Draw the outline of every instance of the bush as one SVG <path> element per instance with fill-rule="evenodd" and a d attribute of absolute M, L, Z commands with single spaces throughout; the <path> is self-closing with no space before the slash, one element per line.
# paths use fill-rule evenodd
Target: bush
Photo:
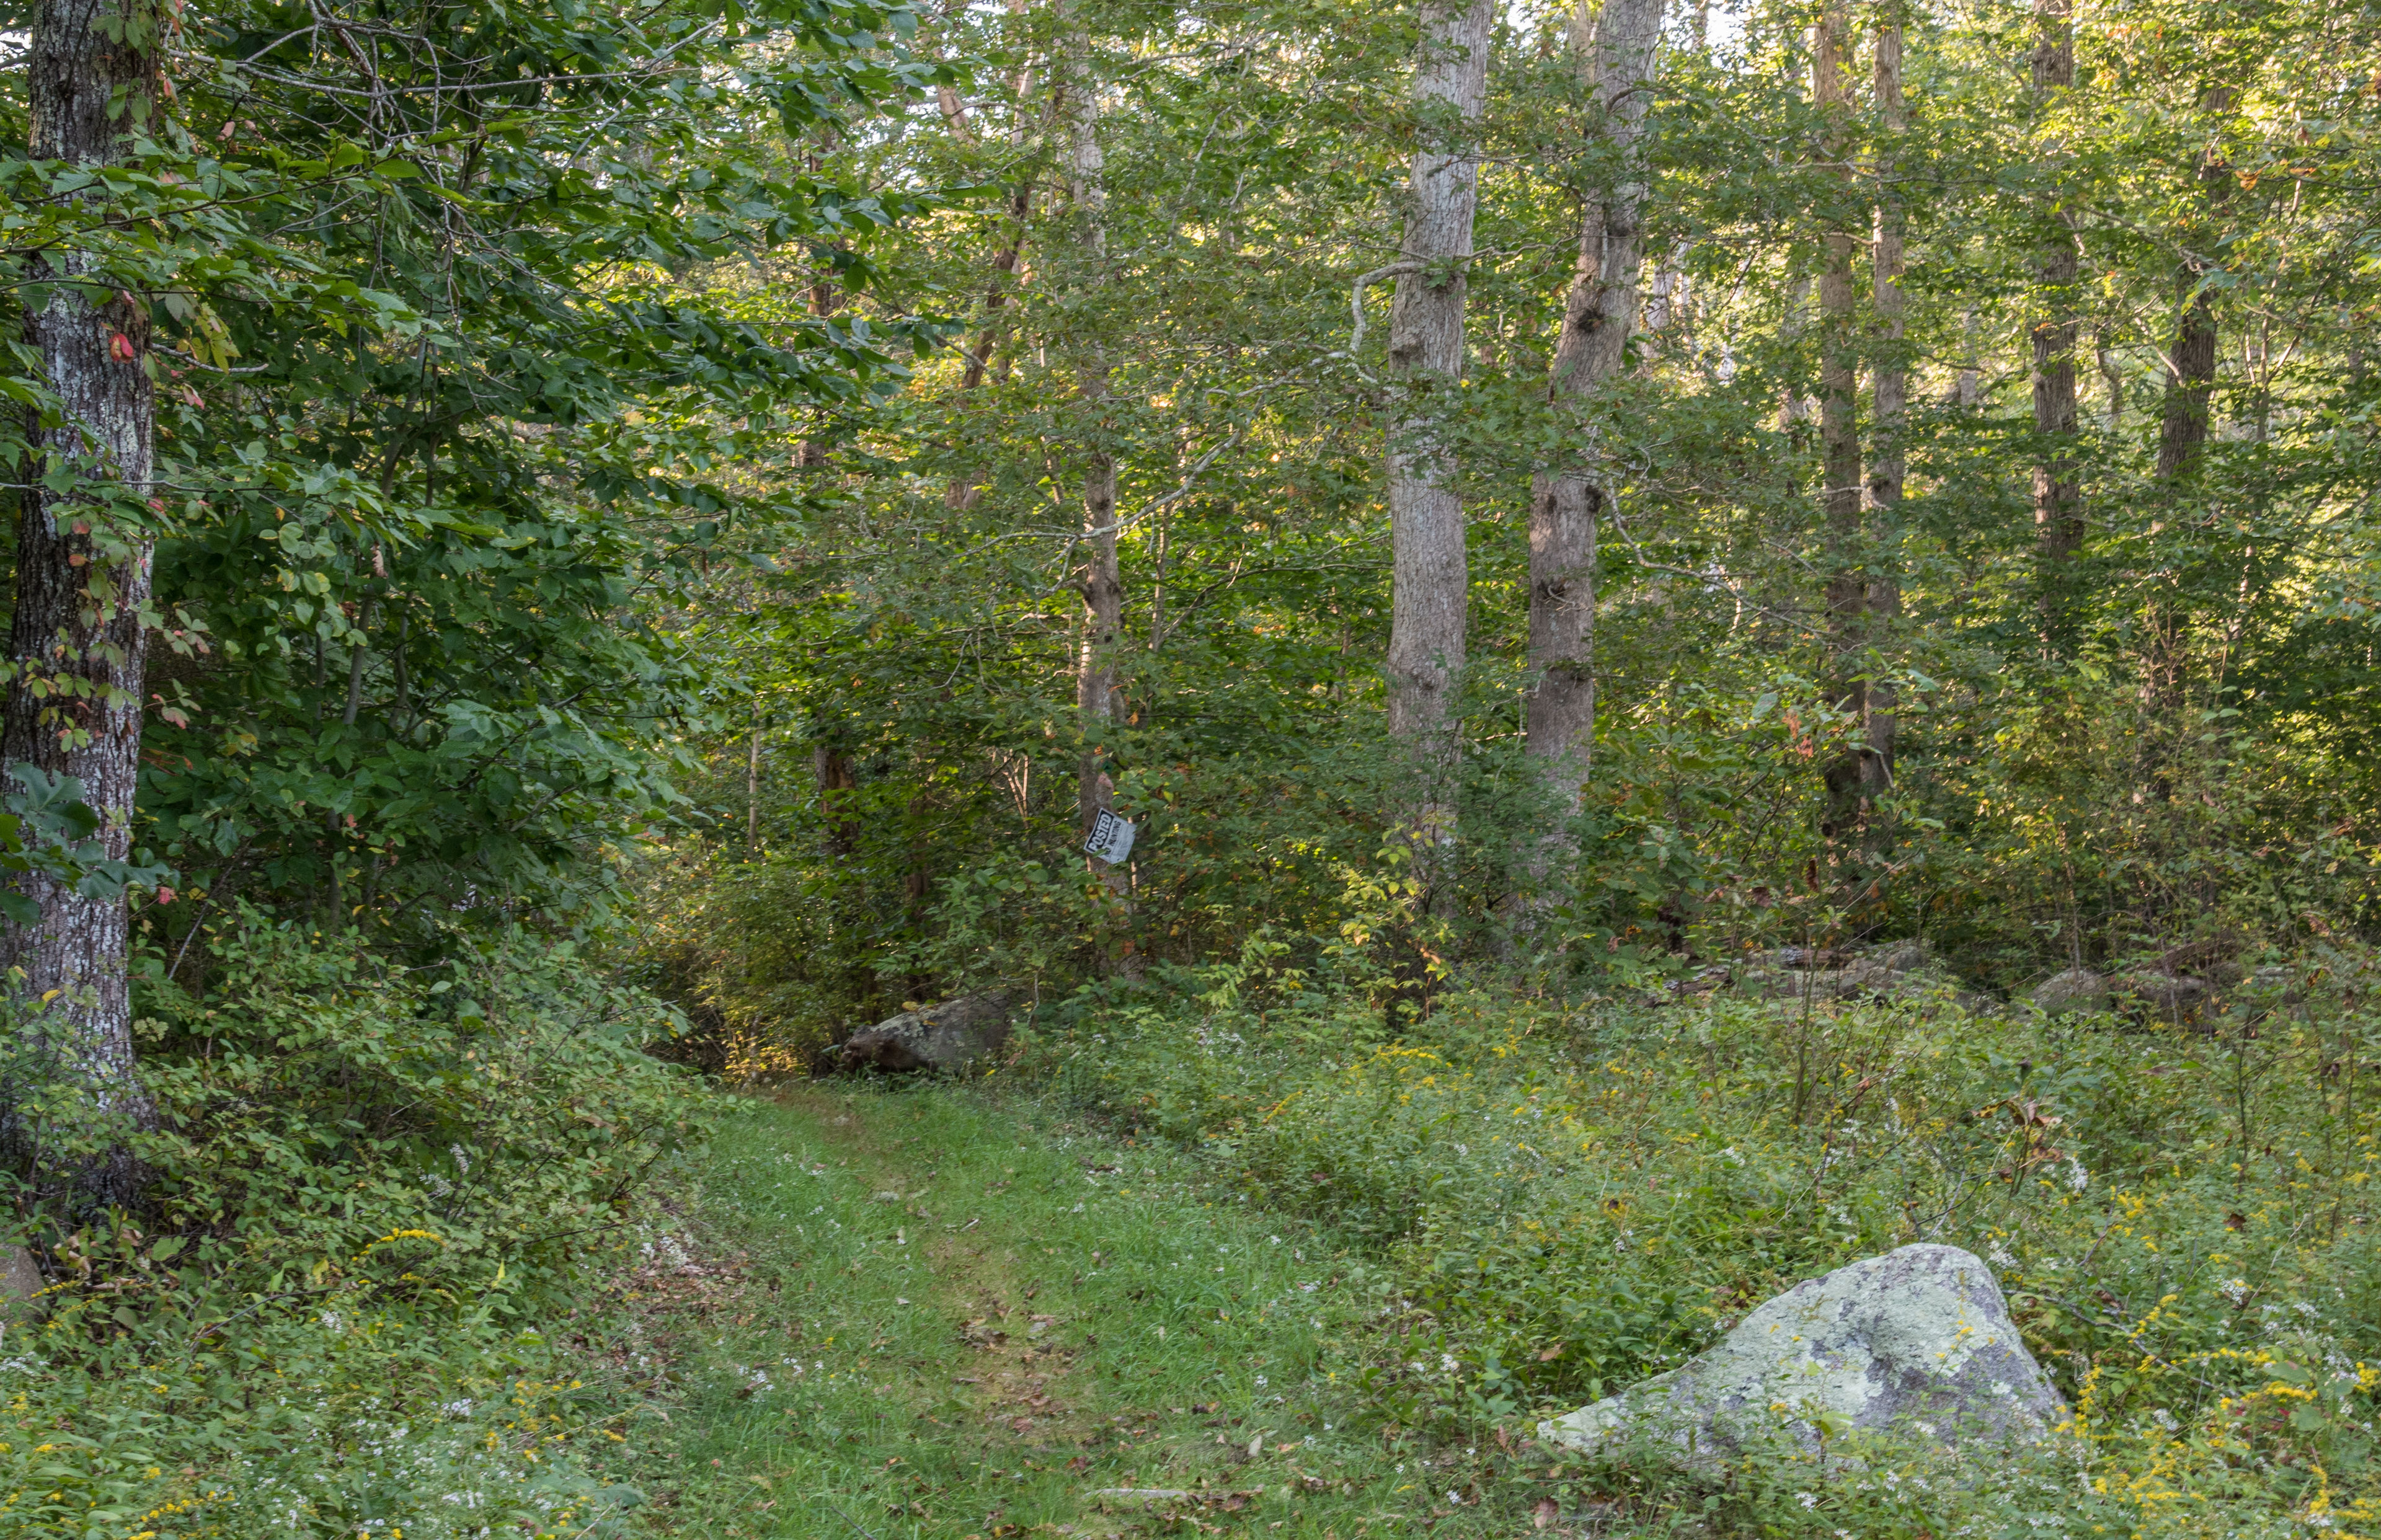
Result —
<path fill-rule="evenodd" d="M 1996 1268 L 2028 1341 L 2071 1403 L 2085 1469 L 2029 1478 L 2028 1508 L 2143 1534 L 2277 1532 L 2298 1521 L 2354 1525 L 2381 1501 L 2373 1446 L 2381 1370 L 2381 1248 L 2372 1200 L 2381 1131 L 2357 1076 L 2375 1052 L 2368 957 L 2336 949 L 2229 992 L 2187 1028 L 1962 1009 L 1949 1000 L 1870 1004 L 1719 1001 L 1651 1008 L 1602 1000 L 1576 1008 L 1492 992 L 1448 993 L 1427 1021 L 1392 1040 L 1369 1001 L 1236 969 L 1177 977 L 1164 998 L 1083 1011 L 1040 1046 L 1040 1061 L 1075 1097 L 1130 1123 L 1203 1145 L 1255 1195 L 1342 1223 L 1371 1242 L 1392 1307 L 1362 1373 L 1384 1415 L 1463 1432 L 1568 1409 L 1656 1373 L 1710 1344 L 1752 1304 L 1841 1263 L 1923 1239 L 1968 1247 Z M 1940 1534 L 1955 1519 L 1997 1534 L 1974 1479 L 1919 1462 L 1888 1483 L 1815 1485 L 1811 1473 L 1746 1466 L 1716 1492 L 1620 1470 L 1597 1475 L 1598 1488 L 1648 1515 L 1693 1512 L 1754 1534 Z"/>
<path fill-rule="evenodd" d="M 26 1534 L 263 1533 L 433 1536 L 532 1520 L 537 1531 L 597 1532 L 635 1496 L 601 1479 L 604 1453 L 622 1438 L 619 1387 L 556 1328 L 586 1299 L 592 1272 L 633 1248 L 656 1169 L 703 1131 L 706 1096 L 687 1075 L 640 1052 L 674 1020 L 650 998 L 598 979 L 570 949 L 524 935 L 459 950 L 450 961 L 409 969 L 348 944 L 323 944 L 251 912 L 219 948 L 203 1001 L 153 979 L 142 996 L 146 1077 L 162 1118 L 136 1148 L 157 1174 L 153 1213 L 24 1234 L 51 1262 L 43 1317 L 8 1329 L 8 1410 L 0 1418 L 0 1507 Z"/>

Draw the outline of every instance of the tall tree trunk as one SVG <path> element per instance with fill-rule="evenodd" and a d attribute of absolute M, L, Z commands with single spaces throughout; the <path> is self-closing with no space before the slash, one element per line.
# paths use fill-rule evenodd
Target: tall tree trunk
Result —
<path fill-rule="evenodd" d="M 2155 475 L 2160 490 L 2159 521 L 2152 532 L 2186 544 L 2181 495 L 2209 435 L 2211 395 L 2217 364 L 2218 331 L 2205 279 L 2214 264 L 2194 251 L 2187 251 L 2176 273 L 2179 316 L 2161 408 Z M 2146 777 L 2154 792 L 2162 799 L 2172 794 L 2166 752 L 2172 716 L 2183 706 L 2187 686 L 2185 602 L 2179 563 L 2162 575 L 2163 593 L 2154 590 L 2147 618 L 2141 694 L 2144 718 L 2141 736 Z M 2221 205 L 2231 184 L 2231 167 L 2213 146 L 2204 153 L 2197 176 L 2205 214 Z M 2232 93 L 2217 86 L 2204 93 L 2201 106 L 2212 115 L 2228 110 Z M 2212 248 L 2211 230 L 2193 228 L 2187 237 L 2192 248 Z"/>
<path fill-rule="evenodd" d="M 21 495 L 10 655 L 14 672 L 0 721 L 0 760 L 79 778 L 111 857 L 128 855 L 138 770 L 153 540 L 144 524 L 153 451 L 153 392 L 146 368 L 149 334 L 144 313 L 120 295 L 98 305 L 64 282 L 44 290 L 26 317 L 26 337 L 61 406 L 54 425 L 32 414 L 27 427 L 35 459 Z M 6 924 L 0 959 L 18 972 L 15 993 L 34 1007 L 27 1038 L 82 1095 L 89 1127 L 56 1131 L 60 1142 L 92 1140 L 107 1152 L 93 1159 L 37 1150 L 45 1179 L 71 1184 L 85 1207 L 135 1203 L 146 1176 L 120 1142 L 125 1131 L 153 1123 L 154 1112 L 139 1081 L 129 1022 L 127 907 L 123 897 L 93 898 L 34 873 L 17 883 L 41 912 L 31 924 Z M 156 0 L 42 0 L 34 17 L 27 64 L 31 155 L 91 167 L 125 160 L 129 134 L 152 132 L 161 22 Z M 32 257 L 29 277 L 73 280 L 95 269 L 90 255 L 69 249 Z M 45 487 L 45 476 L 63 471 L 70 479 L 62 492 Z"/>
<path fill-rule="evenodd" d="M 1110 368 L 1104 341 L 1095 336 L 1081 340 L 1077 381 L 1092 441 L 1084 448 L 1082 560 L 1078 581 L 1084 605 L 1078 672 L 1078 708 L 1091 742 L 1081 753 L 1079 768 L 1079 806 L 1081 832 L 1088 837 L 1100 813 L 1115 806 L 1114 788 L 1099 737 L 1120 715 L 1117 658 L 1122 629 L 1123 598 L 1117 525 L 1117 466 L 1109 444 Z M 1068 35 L 1064 88 L 1069 139 L 1068 161 L 1079 249 L 1091 289 L 1105 286 L 1107 248 L 1104 158 L 1098 137 L 1099 114 L 1086 34 L 1079 27 Z M 1089 864 L 1111 893 L 1122 899 L 1129 884 L 1127 872 L 1091 856 Z"/>
<path fill-rule="evenodd" d="M 849 859 L 857 851 L 859 832 L 853 804 L 857 785 L 854 765 L 836 744 L 821 744 L 813 749 L 813 765 L 828 856 L 838 862 Z"/>
<path fill-rule="evenodd" d="M 1640 214 L 1645 192 L 1639 153 L 1661 31 L 1663 0 L 1582 0 L 1573 26 L 1580 67 L 1593 94 L 1592 132 L 1608 141 L 1618 167 L 1611 185 L 1592 190 L 1584 204 L 1577 261 L 1549 379 L 1549 397 L 1556 402 L 1582 399 L 1619 372 L 1636 314 L 1642 248 Z M 1527 702 L 1526 748 L 1563 813 L 1577 813 L 1593 743 L 1594 715 L 1593 637 L 1597 520 L 1605 493 L 1582 465 L 1541 469 L 1532 477 L 1530 578 L 1530 665 L 1535 678 Z"/>
<path fill-rule="evenodd" d="M 996 250 L 984 297 L 984 323 L 973 345 L 966 351 L 960 389 L 969 394 L 981 387 L 1007 333 L 1004 311 L 1017 275 L 1032 205 L 1034 179 L 1030 170 L 1020 176 L 1008 202 L 1009 235 L 1006 244 Z M 1021 155 L 1031 141 L 1026 109 L 1034 93 L 1036 71 L 1030 62 L 1020 67 L 1011 81 L 1015 115 L 1008 133 L 1011 153 Z M 979 469 L 971 468 L 953 474 L 946 490 L 946 505 L 956 512 L 972 509 L 985 489 Z M 971 147 L 976 141 L 973 131 L 966 127 L 963 114 L 954 116 L 955 92 L 943 109 L 956 135 Z M 1011 17 L 1022 15 L 1025 0 L 1006 0 Z"/>
<path fill-rule="evenodd" d="M 758 855 L 759 848 L 758 829 L 760 814 L 759 801 L 762 758 L 762 735 L 757 722 L 750 734 L 746 782 L 748 810 L 747 846 L 748 853 Z"/>
<path fill-rule="evenodd" d="M 1003 312 L 1021 254 L 1032 202 L 1032 181 L 1029 175 L 1012 192 L 1008 213 L 1012 231 L 1008 242 L 995 252 L 993 275 L 987 283 L 984 297 L 985 319 L 977 338 L 966 353 L 960 387 L 963 396 L 976 391 L 985 379 L 993 355 L 1006 338 L 1007 327 Z M 946 489 L 946 506 L 956 512 L 971 510 L 980 499 L 985 488 L 981 467 L 969 467 L 953 474 Z"/>
<path fill-rule="evenodd" d="M 1411 157 L 1401 263 L 1391 315 L 1388 360 L 1399 385 L 1386 458 L 1393 551 L 1392 623 L 1386 663 L 1391 732 L 1418 749 L 1433 778 L 1445 775 L 1451 743 L 1453 696 L 1465 663 L 1468 581 L 1463 513 L 1452 483 L 1456 467 L 1443 443 L 1443 422 L 1455 398 L 1463 361 L 1467 262 L 1471 254 L 1477 194 L 1477 152 L 1469 140 L 1484 104 L 1486 68 L 1494 11 L 1491 0 L 1437 0 L 1424 12 L 1413 92 L 1429 137 Z"/>
<path fill-rule="evenodd" d="M 1889 148 L 1878 160 L 1879 200 L 1874 223 L 1873 301 L 1881 346 L 1874 377 L 1874 449 L 1868 472 L 1870 531 L 1865 601 L 1873 645 L 1883 642 L 1899 610 L 1899 571 L 1888 559 L 1899 548 L 1899 522 L 1906 473 L 1906 455 L 1901 440 L 1908 403 L 1905 342 L 1905 299 L 1900 281 L 1905 263 L 1906 212 L 1895 182 L 1891 150 L 1909 125 L 1902 87 L 1903 11 L 1898 0 L 1886 0 L 1874 46 L 1874 91 L 1878 124 Z M 1871 678 L 1863 690 L 1865 753 L 1861 762 L 1861 795 L 1870 809 L 1863 817 L 1870 855 L 1883 856 L 1891 844 L 1890 823 L 1874 809 L 1892 785 L 1898 724 L 1896 693 L 1891 683 Z"/>
<path fill-rule="evenodd" d="M 2078 416 L 2075 355 L 2079 333 L 2075 312 L 2079 267 L 2070 223 L 2063 212 L 2053 212 L 2039 260 L 2037 310 L 2032 338 L 2034 428 L 2041 446 L 2033 477 L 2033 507 L 2037 549 L 2042 632 L 2045 654 L 2055 661 L 2071 652 L 2075 621 L 2074 565 L 2085 535 L 2078 459 Z M 2037 107 L 2053 109 L 2075 82 L 2071 0 L 2034 0 L 2036 44 L 2032 63 Z"/>
<path fill-rule="evenodd" d="M 1829 555 L 1829 572 L 1825 587 L 1829 687 L 1838 709 L 1863 719 L 1866 714 L 1866 651 L 1870 641 L 1867 540 L 1856 397 L 1858 372 L 1852 233 L 1837 227 L 1823 237 L 1824 263 L 1818 284 L 1820 313 L 1820 428 L 1823 471 L 1821 505 Z M 1826 127 L 1822 158 L 1839 165 L 1846 183 L 1850 181 L 1850 47 L 1847 0 L 1827 0 L 1813 32 L 1813 95 Z M 1868 753 L 1863 743 L 1825 767 L 1828 796 L 1823 831 L 1833 840 L 1851 835 L 1860 825 Z"/>

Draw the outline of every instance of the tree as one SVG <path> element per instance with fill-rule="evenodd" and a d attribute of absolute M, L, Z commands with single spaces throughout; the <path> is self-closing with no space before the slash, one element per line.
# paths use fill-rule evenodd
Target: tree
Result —
<path fill-rule="evenodd" d="M 1547 389 L 1555 402 L 1585 400 L 1622 369 L 1637 312 L 1643 244 L 1640 213 L 1646 192 L 1640 144 L 1653 91 L 1663 16 L 1662 0 L 1582 0 L 1573 22 L 1579 67 L 1591 94 L 1591 133 L 1602 153 L 1602 176 L 1583 202 L 1575 273 L 1566 297 Z M 1597 519 L 1606 499 L 1604 487 L 1583 464 L 1534 471 L 1531 483 L 1529 662 L 1533 676 L 1526 719 L 1527 746 L 1560 811 L 1576 813 L 1593 745 L 1594 720 L 1593 642 Z"/>
<path fill-rule="evenodd" d="M 36 257 L 25 326 L 50 395 L 28 426 L 31 471 L 20 497 L 15 601 L 0 762 L 74 777 L 98 817 L 105 852 L 119 861 L 130 852 L 144 707 L 144 663 L 152 610 L 154 390 L 146 306 L 109 283 L 87 247 Z M 12 971 L 10 994 L 29 1006 L 31 1045 L 87 1097 L 103 1153 L 71 1175 L 82 1204 L 92 1206 L 130 1204 L 143 1179 L 121 1136 L 153 1117 L 139 1081 L 131 1033 L 126 898 L 35 870 L 18 879 L 36 914 L 7 922 L 0 952 Z M 86 174 L 132 160 L 135 137 L 153 133 L 164 12 L 151 0 L 45 0 L 35 13 L 27 61 L 31 155 Z M 105 197 L 96 177 L 78 201 Z"/>
<path fill-rule="evenodd" d="M 2075 621 L 2074 568 L 2083 543 L 2075 354 L 2080 331 L 2075 312 L 2079 263 L 2071 216 L 2053 189 L 2053 204 L 2041 217 L 2031 336 L 2033 422 L 2037 448 L 2033 478 L 2041 631 L 2045 652 L 2052 661 L 2063 661 L 2073 649 Z M 2046 118 L 2062 110 L 2076 79 L 2070 0 L 2034 0 L 2035 39 L 2032 67 L 2036 110 Z"/>
<path fill-rule="evenodd" d="M 1114 783 L 1106 764 L 1105 729 L 1116 721 L 1121 688 L 1117 674 L 1117 653 L 1122 640 L 1124 594 L 1119 556 L 1117 514 L 1118 474 L 1107 416 L 1111 399 L 1110 368 L 1095 318 L 1088 319 L 1089 334 L 1071 339 L 1079 354 L 1076 381 L 1084 409 L 1081 559 L 1078 585 L 1083 602 L 1077 678 L 1077 703 L 1087 742 L 1079 762 L 1078 792 L 1081 830 L 1088 837 L 1099 814 L 1116 806 Z M 1094 293 L 1105 285 L 1108 251 L 1105 164 L 1099 138 L 1099 107 L 1087 32 L 1069 11 L 1061 85 L 1068 130 L 1068 172 L 1078 251 L 1085 288 Z M 1111 893 L 1122 899 L 1129 882 L 1127 872 L 1093 856 L 1090 864 Z"/>
<path fill-rule="evenodd" d="M 1389 364 L 1397 383 L 1386 458 L 1393 556 L 1391 634 L 1386 657 L 1391 732 L 1420 750 L 1434 782 L 1445 775 L 1454 696 L 1464 669 L 1469 594 L 1464 515 L 1455 483 L 1457 467 L 1445 442 L 1447 422 L 1458 407 L 1464 360 L 1467 278 L 1478 196 L 1476 123 L 1484 107 L 1494 8 L 1491 0 L 1435 1 L 1423 14 L 1411 92 L 1421 142 L 1412 153 L 1388 346 Z"/>

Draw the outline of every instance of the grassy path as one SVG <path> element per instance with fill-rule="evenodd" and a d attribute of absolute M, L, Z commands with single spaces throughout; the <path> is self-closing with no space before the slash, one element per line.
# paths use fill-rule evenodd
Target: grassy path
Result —
<path fill-rule="evenodd" d="M 1364 1534 L 1524 1534 L 1532 1529 L 1526 1486 L 1493 1477 L 1493 1450 L 1436 1450 L 1365 1427 L 1332 1351 L 1368 1308 L 1326 1235 L 1201 1189 L 1194 1167 L 1170 1152 L 1098 1138 L 982 1094 L 946 1085 L 885 1090 L 803 1088 L 747 1104 L 714 1144 L 689 1277 L 709 1280 L 653 1305 L 687 1375 L 665 1433 L 641 1452 L 640 1484 L 653 1498 L 633 1522 L 641 1534 L 731 1537 L 842 1535 L 845 1540 L 993 1540 L 1025 1534 L 1224 1534 L 1349 1540 Z M 1186 1492 L 1178 1500 L 1100 1495 L 1126 1488 Z"/>

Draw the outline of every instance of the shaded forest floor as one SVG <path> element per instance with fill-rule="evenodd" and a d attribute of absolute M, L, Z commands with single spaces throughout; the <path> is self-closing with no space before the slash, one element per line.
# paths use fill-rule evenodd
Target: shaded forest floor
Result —
<path fill-rule="evenodd" d="M 720 1536 L 840 1535 L 873 1540 L 1223 1534 L 1348 1540 L 1363 1534 L 1521 1534 L 1543 1523 L 1537 1469 L 1518 1471 L 1498 1448 L 1434 1448 L 1364 1413 L 1349 1379 L 1350 1344 L 1379 1304 L 1349 1249 L 1310 1223 L 1284 1218 L 1203 1185 L 1198 1169 L 1176 1151 L 1098 1136 L 1015 1098 L 948 1086 L 801 1088 L 745 1100 L 713 1146 L 680 1233 L 658 1239 L 626 1298 L 629 1324 L 611 1348 L 620 1373 L 653 1384 L 652 1409 L 611 1470 L 647 1494 L 628 1533 Z M 1183 1494 L 1155 1500 L 1115 1495 L 1126 1487 Z"/>

